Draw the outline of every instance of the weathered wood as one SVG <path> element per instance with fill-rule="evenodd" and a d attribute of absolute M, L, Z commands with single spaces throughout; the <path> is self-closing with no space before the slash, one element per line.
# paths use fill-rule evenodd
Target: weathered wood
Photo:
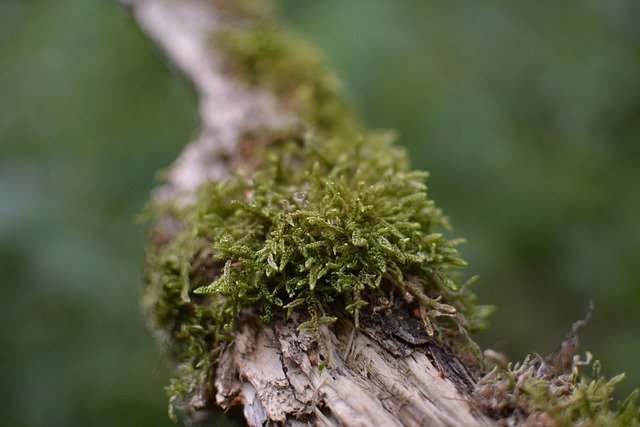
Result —
<path fill-rule="evenodd" d="M 233 344 L 226 349 L 220 361 L 216 382 L 217 402 L 223 409 L 234 405 L 238 398 L 245 406 L 245 414 L 251 425 L 261 425 L 268 420 L 294 425 L 299 422 L 308 425 L 416 426 L 429 425 L 486 425 L 489 421 L 472 408 L 470 395 L 473 385 L 473 377 L 451 353 L 435 342 L 413 345 L 390 338 L 404 354 L 400 357 L 365 332 L 357 332 L 347 319 L 341 318 L 339 322 L 323 332 L 323 337 L 330 345 L 331 359 L 325 369 L 319 370 L 321 354 L 312 336 L 299 334 L 293 322 L 277 321 L 265 326 L 258 320 L 245 320 Z M 459 364 L 457 369 L 452 369 L 451 364 Z"/>
<path fill-rule="evenodd" d="M 226 346 L 218 360 L 215 382 L 215 403 L 224 410 L 241 404 L 248 425 L 259 426 L 275 422 L 293 426 L 313 425 L 394 426 L 488 425 L 492 422 L 473 406 L 471 395 L 475 379 L 465 364 L 443 346 L 411 326 L 409 307 L 399 305 L 392 308 L 391 317 L 371 312 L 361 314 L 361 330 L 356 331 L 351 321 L 339 313 L 337 322 L 329 328 L 322 327 L 322 339 L 298 333 L 296 320 L 277 319 L 266 325 L 249 312 L 240 321 L 232 343 Z M 242 165 L 241 136 L 257 129 L 279 129 L 296 119 L 295 114 L 283 108 L 274 94 L 246 86 L 224 72 L 210 42 L 211 33 L 227 24 L 212 0 L 127 0 L 144 32 L 156 43 L 166 56 L 193 84 L 199 96 L 202 129 L 198 137 L 188 144 L 168 173 L 167 181 L 153 196 L 159 200 L 171 196 L 189 197 L 189 193 L 206 180 L 221 180 L 233 169 Z M 211 400 L 195 397 L 192 406 L 204 413 Z"/>
<path fill-rule="evenodd" d="M 216 181 L 224 178 L 229 172 L 229 158 L 238 157 L 238 142 L 243 134 L 260 129 L 280 129 L 293 120 L 292 116 L 281 107 L 273 94 L 243 85 L 224 72 L 212 46 L 212 34 L 225 26 L 225 22 L 216 12 L 215 3 L 210 0 L 123 0 L 132 10 L 141 28 L 162 51 L 170 64 L 178 68 L 194 86 L 198 95 L 201 120 L 201 129 L 197 138 L 187 145 L 168 173 L 166 185 L 160 188 L 155 196 L 163 198 L 177 193 L 186 194 L 206 180 Z"/>

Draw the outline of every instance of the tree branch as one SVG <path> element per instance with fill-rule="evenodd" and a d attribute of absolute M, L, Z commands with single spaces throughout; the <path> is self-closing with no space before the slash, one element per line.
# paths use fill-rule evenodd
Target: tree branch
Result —
<path fill-rule="evenodd" d="M 216 8 L 214 0 L 126 0 L 142 29 L 162 51 L 170 64 L 178 68 L 193 85 L 198 95 L 202 125 L 200 135 L 188 145 L 168 173 L 167 180 L 168 185 L 163 191 L 186 193 L 194 190 L 204 181 L 220 181 L 230 172 L 224 159 L 237 154 L 239 137 L 244 133 L 259 129 L 280 129 L 293 121 L 290 113 L 285 111 L 272 93 L 242 84 L 222 70 L 221 62 L 212 45 L 212 35 L 229 24 Z"/>
<path fill-rule="evenodd" d="M 260 427 L 272 421 L 292 426 L 305 425 L 399 426 L 490 425 L 488 418 L 475 408 L 471 396 L 476 377 L 454 354 L 411 322 L 422 323 L 407 314 L 411 308 L 405 303 L 398 303 L 385 315 L 370 311 L 361 313 L 361 327 L 357 331 L 352 320 L 339 311 L 334 314 L 339 318 L 331 327 L 321 326 L 322 339 L 298 332 L 296 319 L 277 318 L 267 324 L 248 311 L 239 321 L 230 343 L 212 357 L 216 366 L 214 377 L 209 379 L 215 386 L 215 397 L 210 384 L 198 384 L 190 389 L 190 405 L 195 421 L 215 405 L 225 410 L 241 404 L 247 424 Z M 171 64 L 175 65 L 193 84 L 199 96 L 202 129 L 198 137 L 187 146 L 168 173 L 166 183 L 154 193 L 155 200 L 188 199 L 203 182 L 222 180 L 243 163 L 242 136 L 253 131 L 266 129 L 279 130 L 301 120 L 277 93 L 248 85 L 224 70 L 221 57 L 211 43 L 212 34 L 230 24 L 219 2 L 211 0 L 129 0 L 129 4 L 141 28 L 161 49 Z M 156 231 L 164 234 L 161 245 L 172 239 L 173 232 L 169 222 L 159 222 Z"/>

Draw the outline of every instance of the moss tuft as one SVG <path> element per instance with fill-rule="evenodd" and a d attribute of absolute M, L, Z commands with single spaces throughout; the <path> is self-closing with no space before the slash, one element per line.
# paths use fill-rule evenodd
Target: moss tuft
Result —
<path fill-rule="evenodd" d="M 311 126 L 316 132 L 337 133 L 354 133 L 356 128 L 354 111 L 350 103 L 345 99 L 343 84 L 337 75 L 326 67 L 324 59 L 316 48 L 299 36 L 294 34 L 281 25 L 276 25 L 258 21 L 250 24 L 229 27 L 215 33 L 213 37 L 213 44 L 217 53 L 221 54 L 227 70 L 250 85 L 266 88 L 276 94 L 286 107 L 295 112 L 305 126 Z"/>
<path fill-rule="evenodd" d="M 311 138 L 304 141 L 303 146 L 291 141 L 276 149 L 270 148 L 268 164 L 251 176 L 237 175 L 221 183 L 205 185 L 198 193 L 196 212 L 187 227 L 208 243 L 208 248 L 224 265 L 222 274 L 210 284 L 197 289 L 196 293 L 209 293 L 220 297 L 221 315 L 229 320 L 227 327 L 231 327 L 240 310 L 249 306 L 257 309 L 267 321 L 277 311 L 299 309 L 312 316 L 300 329 L 313 330 L 322 322 L 331 323 L 328 306 L 338 300 L 357 323 L 360 310 L 367 302 L 363 296 L 367 292 L 381 289 L 382 281 L 398 290 L 399 295 L 409 293 L 424 309 L 423 317 L 428 331 L 433 334 L 440 316 L 458 319 L 468 311 L 466 290 L 459 290 L 450 273 L 466 264 L 458 255 L 456 248 L 459 241 L 445 239 L 438 229 L 446 226 L 446 219 L 432 201 L 427 198 L 424 173 L 407 171 L 401 150 L 391 147 L 381 136 L 369 136 L 366 140 L 318 142 Z"/>
<path fill-rule="evenodd" d="M 252 22 L 273 23 L 277 18 L 276 7 L 271 1 L 267 0 L 210 0 L 214 5 L 216 9 L 216 13 L 225 20 L 233 20 L 243 22 Z"/>
<path fill-rule="evenodd" d="M 587 324 L 592 315 L 594 308 L 592 303 L 585 319 L 575 322 L 558 349 L 545 358 L 528 356 L 525 360 L 514 365 L 507 364 L 503 356 L 490 350 L 484 353 L 498 361 L 497 366 L 478 382 L 475 391 L 477 402 L 487 413 L 497 419 L 502 419 L 506 425 L 583 426 L 640 426 L 640 409 L 637 405 L 637 399 L 640 391 L 636 390 L 629 397 L 614 408 L 612 397 L 617 386 L 624 378 L 624 373 L 609 380 L 602 376 L 599 361 L 592 363 L 592 355 L 587 352 L 584 362 L 575 352 L 579 345 L 579 333 Z M 590 365 L 592 369 L 592 376 L 584 375 L 582 371 Z"/>
<path fill-rule="evenodd" d="M 149 256 L 148 299 L 155 329 L 161 331 L 184 375 L 171 385 L 172 400 L 179 409 L 194 390 L 205 393 L 201 385 L 211 383 L 192 379 L 211 375 L 211 354 L 226 340 L 242 310 L 249 309 L 268 321 L 274 316 L 285 317 L 297 312 L 307 319 L 298 328 L 307 332 L 315 331 L 321 323 L 331 323 L 339 311 L 345 312 L 358 324 L 361 308 L 393 293 L 417 304 L 427 332 L 463 346 L 470 344 L 467 333 L 484 325 L 487 310 L 474 304 L 475 295 L 457 281 L 457 272 L 466 265 L 456 249 L 461 240 L 447 240 L 441 232 L 448 227 L 447 219 L 426 194 L 425 173 L 409 171 L 403 150 L 393 146 L 389 135 L 373 134 L 354 140 L 338 138 L 322 140 L 309 136 L 303 139 L 280 141 L 263 153 L 267 160 L 251 175 L 236 174 L 221 182 L 204 184 L 197 192 L 192 204 L 171 210 L 172 220 L 181 225 L 169 244 L 154 247 Z"/>
<path fill-rule="evenodd" d="M 393 145 L 391 134 L 363 133 L 337 76 L 327 68 L 317 49 L 279 24 L 269 2 L 262 0 L 212 0 L 225 26 L 212 36 L 212 44 L 227 71 L 247 84 L 270 91 L 301 122 L 291 128 L 248 132 L 237 145 L 249 147 L 248 173 L 237 172 L 219 183 L 204 183 L 191 197 L 188 205 L 171 201 L 149 207 L 149 212 L 155 224 L 147 260 L 147 285 L 144 303 L 153 330 L 176 364 L 176 375 L 168 387 L 171 418 L 210 405 L 214 395 L 212 380 L 218 356 L 226 342 L 232 339 L 234 327 L 245 311 L 261 316 L 267 322 L 276 317 L 302 319 L 298 329 L 310 333 L 344 313 L 358 326 L 363 307 L 386 301 L 390 294 L 413 304 L 428 334 L 439 338 L 456 352 L 473 354 L 476 348 L 468 333 L 485 327 L 492 308 L 476 304 L 468 282 L 460 283 L 460 271 L 466 264 L 456 249 L 461 239 L 447 239 L 443 233 L 449 228 L 447 219 L 427 195 L 426 173 L 409 170 L 404 151 Z M 614 409 L 611 403 L 613 390 L 623 377 L 606 380 L 595 362 L 591 378 L 580 374 L 581 361 L 571 357 L 577 346 L 577 334 L 587 321 L 578 321 L 558 351 L 547 358 L 531 357 L 513 366 L 505 364 L 486 375 L 475 388 L 476 402 L 485 412 L 509 425 L 526 422 L 533 425 L 640 425 L 637 391 Z"/>
<path fill-rule="evenodd" d="M 476 398 L 484 410 L 496 419 L 509 419 L 509 425 L 525 425 L 582 426 L 640 426 L 640 408 L 636 405 L 640 391 L 636 390 L 623 401 L 613 405 L 613 395 L 617 386 L 624 378 L 624 373 L 609 379 L 602 376 L 599 361 L 591 363 L 591 355 L 587 352 L 587 359 L 584 363 L 575 357 L 573 367 L 569 372 L 557 373 L 541 358 L 528 356 L 524 361 L 501 368 L 496 368 L 482 379 L 476 387 Z M 582 374 L 584 367 L 589 365 L 593 368 L 591 376 Z"/>

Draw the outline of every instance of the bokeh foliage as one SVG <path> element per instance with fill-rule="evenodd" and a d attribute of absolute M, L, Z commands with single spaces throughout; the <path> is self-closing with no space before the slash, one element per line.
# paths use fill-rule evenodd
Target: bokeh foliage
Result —
<path fill-rule="evenodd" d="M 306 2 L 286 0 L 282 6 L 296 26 L 322 48 L 346 81 L 370 126 L 398 128 L 415 167 L 431 171 L 430 192 L 468 244 L 462 248 L 470 273 L 482 276 L 476 288 L 482 302 L 499 305 L 489 332 L 477 337 L 486 346 L 498 341 L 514 360 L 533 350 L 545 354 L 553 350 L 574 319 L 581 317 L 590 299 L 596 302 L 596 314 L 585 334 L 585 346 L 602 361 L 607 375 L 627 371 L 623 392 L 640 385 L 640 368 L 635 362 L 640 352 L 640 264 L 636 260 L 640 247 L 640 166 L 640 4 L 632 0 L 537 2 L 338 1 Z M 194 94 L 182 80 L 170 72 L 124 11 L 107 0 L 3 0 L 0 4 L 0 313 L 3 327 L 0 336 L 0 411 L 5 425 L 167 425 L 163 387 L 168 378 L 152 339 L 146 334 L 138 311 L 144 235 L 133 222 L 153 186 L 155 171 L 169 164 L 198 124 Z"/>

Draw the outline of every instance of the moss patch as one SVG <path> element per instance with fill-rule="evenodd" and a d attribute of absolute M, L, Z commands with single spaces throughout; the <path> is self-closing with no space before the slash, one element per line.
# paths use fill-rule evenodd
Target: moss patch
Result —
<path fill-rule="evenodd" d="M 357 132 L 354 110 L 344 95 L 344 88 L 342 82 L 335 73 L 327 68 L 323 57 L 315 47 L 299 36 L 294 34 L 281 25 L 277 25 L 269 21 L 241 22 L 238 26 L 230 26 L 215 33 L 212 39 L 213 46 L 217 54 L 221 55 L 227 71 L 248 84 L 267 89 L 276 94 L 285 107 L 296 113 L 304 125 L 319 133 L 342 134 Z"/>
<path fill-rule="evenodd" d="M 445 317 L 466 327 L 470 324 L 462 316 L 473 309 L 467 289 L 459 289 L 451 273 L 466 264 L 458 255 L 456 248 L 459 241 L 446 239 L 437 231 L 446 225 L 446 220 L 433 202 L 427 198 L 424 173 L 407 171 L 402 150 L 390 146 L 385 137 L 370 136 L 356 141 L 333 140 L 320 142 L 310 137 L 301 142 L 288 141 L 266 153 L 270 161 L 251 176 L 235 176 L 221 183 L 209 184 L 200 189 L 187 226 L 224 265 L 221 275 L 209 285 L 196 289 L 196 293 L 210 293 L 220 298 L 220 314 L 229 320 L 228 329 L 242 308 L 253 307 L 268 321 L 274 312 L 299 310 L 312 316 L 301 328 L 312 331 L 321 322 L 331 323 L 328 306 L 337 301 L 357 323 L 361 306 L 368 304 L 362 295 L 367 291 L 381 289 L 382 281 L 420 303 L 427 330 L 432 334 L 437 330 L 438 318 Z M 422 278 L 424 286 L 405 279 L 407 275 Z"/>
<path fill-rule="evenodd" d="M 599 361 L 592 363 L 592 356 L 588 351 L 584 360 L 574 353 L 579 345 L 579 333 L 586 325 L 593 311 L 593 304 L 586 318 L 575 322 L 558 349 L 546 357 L 528 356 L 524 361 L 511 365 L 497 358 L 501 362 L 477 384 L 475 393 L 478 404 L 492 417 L 503 421 L 507 425 L 578 426 L 640 426 L 640 408 L 637 404 L 640 390 L 634 392 L 622 402 L 613 405 L 613 395 L 617 385 L 624 379 L 624 373 L 607 380 L 602 374 Z M 582 372 L 590 366 L 592 373 L 589 377 Z"/>
<path fill-rule="evenodd" d="M 153 241 L 147 256 L 147 285 L 144 304 L 153 330 L 176 364 L 176 375 L 168 388 L 171 416 L 213 404 L 212 380 L 218 354 L 233 335 L 234 325 L 247 310 L 268 320 L 299 314 L 301 331 L 313 332 L 322 324 L 331 324 L 339 311 L 349 315 L 358 326 L 362 308 L 384 300 L 391 294 L 417 306 L 426 331 L 460 352 L 475 347 L 468 334 L 485 326 L 490 309 L 476 304 L 468 283 L 460 282 L 460 272 L 466 264 L 456 249 L 461 240 L 446 238 L 442 233 L 448 229 L 448 220 L 426 194 L 426 173 L 410 171 L 404 151 L 395 146 L 389 134 L 362 132 L 337 76 L 326 68 L 321 55 L 307 42 L 282 27 L 265 2 L 253 0 L 213 0 L 230 24 L 213 35 L 212 43 L 226 70 L 247 84 L 270 91 L 301 120 L 293 129 L 253 131 L 249 174 L 235 173 L 222 182 L 202 184 L 187 207 L 169 202 L 148 209 L 155 223 Z M 636 393 L 612 411 L 611 394 L 621 377 L 607 380 L 601 376 L 597 364 L 592 377 L 580 375 L 578 360 L 569 372 L 555 370 L 555 364 L 537 357 L 490 372 L 475 389 L 479 405 L 495 418 L 561 425 L 631 425 L 640 423 L 640 412 L 635 405 Z"/>
<path fill-rule="evenodd" d="M 511 426 L 525 424 L 551 426 L 640 426 L 640 408 L 636 405 L 640 394 L 638 389 L 622 402 L 614 404 L 613 394 L 617 385 L 624 379 L 624 374 L 608 379 L 601 375 L 600 362 L 593 363 L 591 376 L 583 374 L 580 360 L 576 359 L 573 369 L 567 373 L 556 374 L 538 357 L 529 356 L 523 361 L 491 372 L 477 385 L 476 394 L 478 402 L 488 414 L 497 419 L 508 419 Z M 587 360 L 592 356 L 587 354 Z"/>
<path fill-rule="evenodd" d="M 187 207 L 170 202 L 149 207 L 157 230 L 147 257 L 148 268 L 145 306 L 151 320 L 151 326 L 177 365 L 176 377 L 168 388 L 171 414 L 191 412 L 199 403 L 213 399 L 212 380 L 216 358 L 224 343 L 232 338 L 233 327 L 245 309 L 261 316 L 266 321 L 296 313 L 305 319 L 298 329 L 313 333 L 321 323 L 332 324 L 338 311 L 349 315 L 357 326 L 362 308 L 392 294 L 416 305 L 426 331 L 463 350 L 473 346 L 468 333 L 485 325 L 489 309 L 475 304 L 475 295 L 459 279 L 460 269 L 466 265 L 456 249 L 461 240 L 447 239 L 442 233 L 448 229 L 448 220 L 426 194 L 426 173 L 410 171 L 404 150 L 395 146 L 392 134 L 362 132 L 337 76 L 326 68 L 321 55 L 307 42 L 287 30 L 270 14 L 260 16 L 262 3 L 214 1 L 230 23 L 212 36 L 212 44 L 227 71 L 247 84 L 272 91 L 283 105 L 301 119 L 295 129 L 265 130 L 263 135 L 252 135 L 264 143 L 253 148 L 250 174 L 235 173 L 222 182 L 202 184 Z"/>

